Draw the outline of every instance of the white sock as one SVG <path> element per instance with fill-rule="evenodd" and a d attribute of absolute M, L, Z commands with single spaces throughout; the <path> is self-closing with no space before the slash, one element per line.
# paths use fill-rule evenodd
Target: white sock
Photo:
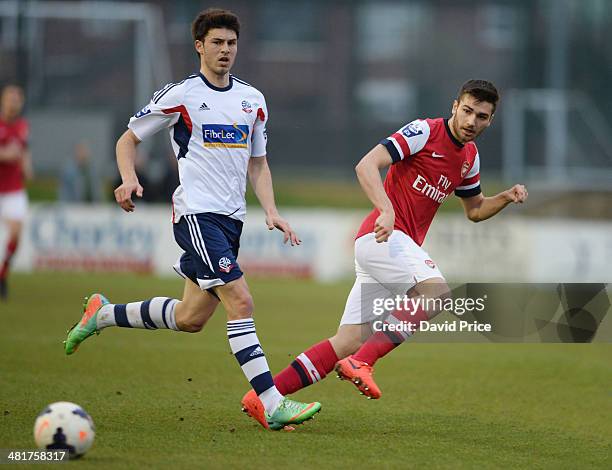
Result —
<path fill-rule="evenodd" d="M 238 361 L 247 379 L 259 397 L 268 414 L 272 415 L 284 397 L 280 393 L 274 384 L 265 355 L 257 337 L 253 319 L 246 319 L 244 320 L 235 320 L 227 322 L 227 330 L 228 338 L 232 352 Z"/>
<path fill-rule="evenodd" d="M 175 308 L 179 301 L 178 300 L 165 297 L 157 297 L 143 302 L 134 302 L 126 304 L 108 304 L 102 307 L 98 313 L 97 318 L 97 327 L 99 330 L 111 326 L 115 326 L 131 328 L 152 329 L 164 328 L 179 331 L 175 318 Z"/>

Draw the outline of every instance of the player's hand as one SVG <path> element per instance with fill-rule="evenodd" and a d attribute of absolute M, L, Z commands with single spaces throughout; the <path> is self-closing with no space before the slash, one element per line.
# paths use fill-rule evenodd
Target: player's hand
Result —
<path fill-rule="evenodd" d="M 505 196 L 509 202 L 517 203 L 521 203 L 525 202 L 528 196 L 528 193 L 524 185 L 516 184 L 511 188 L 505 191 Z"/>
<path fill-rule="evenodd" d="M 284 235 L 283 243 L 290 241 L 291 245 L 292 246 L 301 244 L 301 240 L 299 238 L 297 234 L 291 227 L 288 222 L 279 215 L 267 215 L 266 218 L 266 223 L 269 230 L 273 230 L 276 228 L 282 231 Z"/>
<path fill-rule="evenodd" d="M 136 181 L 134 182 L 125 182 L 115 189 L 114 193 L 116 201 L 121 207 L 121 208 L 127 212 L 131 212 L 135 210 L 135 205 L 132 200 L 132 194 L 135 193 L 137 197 L 141 198 L 143 194 L 143 187 Z"/>
<path fill-rule="evenodd" d="M 393 211 L 391 212 L 382 212 L 376 220 L 374 228 L 375 238 L 377 243 L 387 242 L 394 228 L 395 215 Z"/>

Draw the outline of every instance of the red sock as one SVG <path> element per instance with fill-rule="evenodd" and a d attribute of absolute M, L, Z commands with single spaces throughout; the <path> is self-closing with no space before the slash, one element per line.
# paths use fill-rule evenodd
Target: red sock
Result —
<path fill-rule="evenodd" d="M 397 310 L 391 314 L 389 320 L 396 322 L 401 321 L 406 322 L 410 322 L 414 327 L 411 332 L 382 331 L 378 331 L 365 341 L 360 348 L 352 357 L 357 360 L 364 362 L 372 367 L 378 359 L 384 356 L 401 344 L 418 329 L 421 321 L 427 321 L 428 317 L 424 310 L 417 308 L 412 316 L 408 311 Z M 384 323 L 390 323 L 389 321 Z"/>
<path fill-rule="evenodd" d="M 284 395 L 291 394 L 314 383 L 323 379 L 328 373 L 332 371 L 336 363 L 339 359 L 336 354 L 329 340 L 326 339 L 308 349 L 301 354 L 286 368 L 274 377 L 274 382 L 280 393 Z"/>
<path fill-rule="evenodd" d="M 11 259 L 16 251 L 18 245 L 18 241 L 16 240 L 10 240 L 7 244 L 5 251 L 5 256 L 4 260 L 0 269 L 0 279 L 4 279 L 8 276 L 9 267 Z"/>

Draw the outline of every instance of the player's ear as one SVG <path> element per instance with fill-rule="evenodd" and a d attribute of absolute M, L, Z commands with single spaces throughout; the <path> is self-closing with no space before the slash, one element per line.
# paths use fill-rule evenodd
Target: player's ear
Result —
<path fill-rule="evenodd" d="M 194 42 L 194 46 L 196 50 L 199 54 L 203 54 L 204 52 L 204 46 L 203 41 L 197 40 Z"/>
<path fill-rule="evenodd" d="M 452 107 L 452 108 L 451 112 L 453 116 L 455 115 L 459 104 L 457 100 L 454 100 Z"/>

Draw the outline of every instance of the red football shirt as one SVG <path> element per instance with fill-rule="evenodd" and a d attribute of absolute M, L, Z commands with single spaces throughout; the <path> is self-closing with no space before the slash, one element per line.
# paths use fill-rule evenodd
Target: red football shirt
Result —
<path fill-rule="evenodd" d="M 433 119 L 415 120 L 380 142 L 387 149 L 393 160 L 384 182 L 385 191 L 392 203 L 395 213 L 395 230 L 399 230 L 411 237 L 418 245 L 422 245 L 429 227 L 438 208 L 453 192 L 460 197 L 469 197 L 480 194 L 479 159 L 477 147 L 472 141 L 464 145 L 455 139 L 450 130 L 446 119 Z M 375 221 L 381 213 L 375 208 L 364 220 L 357 234 L 357 238 L 374 231 Z"/>
<path fill-rule="evenodd" d="M 27 147 L 28 134 L 29 130 L 27 121 L 23 118 L 19 118 L 9 123 L 0 118 L 0 147 L 6 146 L 15 142 L 25 150 Z M 24 179 L 22 167 L 22 160 L 7 162 L 0 162 L 0 193 L 5 193 L 20 190 L 24 188 Z"/>

